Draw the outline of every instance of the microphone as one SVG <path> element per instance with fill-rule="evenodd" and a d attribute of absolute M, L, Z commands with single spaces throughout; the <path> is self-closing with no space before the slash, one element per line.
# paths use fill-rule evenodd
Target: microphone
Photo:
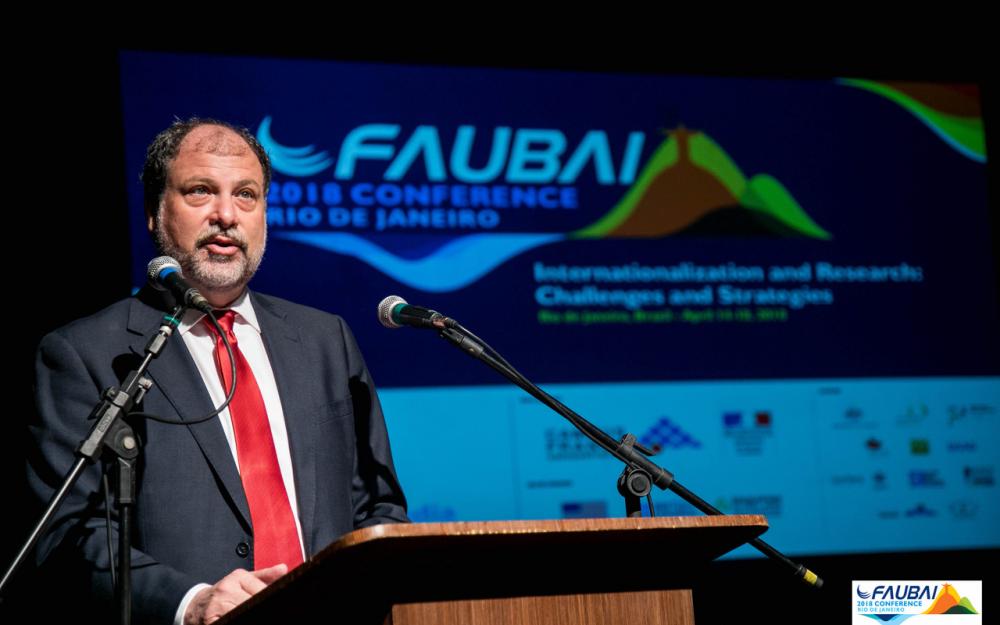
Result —
<path fill-rule="evenodd" d="M 435 329 L 440 330 L 457 326 L 456 321 L 437 312 L 426 308 L 410 305 L 401 297 L 392 294 L 382 300 L 378 306 L 377 313 L 380 323 L 387 328 L 394 329 L 406 326 Z"/>
<path fill-rule="evenodd" d="M 149 262 L 147 269 L 147 276 L 150 283 L 154 288 L 163 291 L 169 291 L 175 298 L 186 306 L 194 308 L 208 314 L 213 310 L 211 304 L 193 287 L 184 280 L 180 265 L 176 260 L 168 256 L 160 256 Z"/>

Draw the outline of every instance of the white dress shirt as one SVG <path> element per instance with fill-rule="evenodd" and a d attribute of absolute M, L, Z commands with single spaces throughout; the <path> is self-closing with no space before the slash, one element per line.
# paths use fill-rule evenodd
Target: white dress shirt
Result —
<path fill-rule="evenodd" d="M 293 472 L 286 425 L 275 379 L 264 345 L 259 324 L 247 291 L 242 294 L 229 308 L 236 313 L 233 326 L 239 349 L 249 364 L 261 392 L 269 420 L 280 471 L 294 518 L 301 548 L 304 553 L 301 525 L 299 519 Z M 215 335 L 202 320 L 204 313 L 190 309 L 184 315 L 178 330 L 198 369 L 215 406 L 221 405 L 225 400 L 225 393 L 219 376 L 214 357 Z M 233 455 L 234 463 L 239 471 L 236 441 L 228 407 L 219 414 L 220 422 Z M 175 615 L 174 625 L 182 625 L 185 611 L 196 594 L 209 584 L 198 584 L 190 589 L 183 598 Z"/>

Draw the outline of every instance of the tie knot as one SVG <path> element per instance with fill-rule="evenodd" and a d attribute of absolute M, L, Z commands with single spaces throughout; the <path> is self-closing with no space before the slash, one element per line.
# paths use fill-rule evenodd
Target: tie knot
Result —
<path fill-rule="evenodd" d="M 235 344 L 236 340 L 235 336 L 233 332 L 233 327 L 236 313 L 230 309 L 225 310 L 215 310 L 212 314 L 228 337 L 231 344 Z M 212 333 L 218 337 L 218 334 L 214 325 L 206 315 L 203 320 Z"/>

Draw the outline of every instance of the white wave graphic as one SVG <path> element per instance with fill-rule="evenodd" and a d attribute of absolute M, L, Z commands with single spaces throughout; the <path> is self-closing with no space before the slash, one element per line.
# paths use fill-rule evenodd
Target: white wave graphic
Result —
<path fill-rule="evenodd" d="M 270 233 L 275 237 L 293 241 L 357 258 L 407 286 L 429 292 L 447 292 L 462 288 L 476 281 L 506 261 L 530 249 L 564 239 L 565 235 L 558 233 L 479 233 L 456 238 L 424 257 L 417 259 L 402 258 L 367 239 L 353 234 L 340 232 L 300 232 L 278 231 Z"/>

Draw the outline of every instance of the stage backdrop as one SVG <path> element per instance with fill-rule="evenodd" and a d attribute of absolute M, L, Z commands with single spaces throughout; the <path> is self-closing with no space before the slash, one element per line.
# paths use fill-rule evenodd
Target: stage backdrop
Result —
<path fill-rule="evenodd" d="M 725 512 L 766 514 L 772 525 L 767 540 L 791 554 L 1000 546 L 1000 503 L 995 482 L 1000 436 L 1000 328 L 987 199 L 986 154 L 979 93 L 975 85 L 875 81 L 860 77 L 778 80 L 410 66 L 129 52 L 120 57 L 135 286 L 154 252 L 145 231 L 139 175 L 147 142 L 176 117 L 211 116 L 248 126 L 269 151 L 275 171 L 268 200 L 269 250 L 253 288 L 343 315 L 358 338 L 380 390 L 400 476 L 416 521 L 585 517 L 623 514 L 615 483 L 620 467 L 559 417 L 428 331 L 381 328 L 374 310 L 384 296 L 394 293 L 462 321 L 535 382 L 617 437 L 632 431 L 680 481 Z M 673 494 L 656 492 L 653 504 L 661 516 L 695 513 Z"/>

